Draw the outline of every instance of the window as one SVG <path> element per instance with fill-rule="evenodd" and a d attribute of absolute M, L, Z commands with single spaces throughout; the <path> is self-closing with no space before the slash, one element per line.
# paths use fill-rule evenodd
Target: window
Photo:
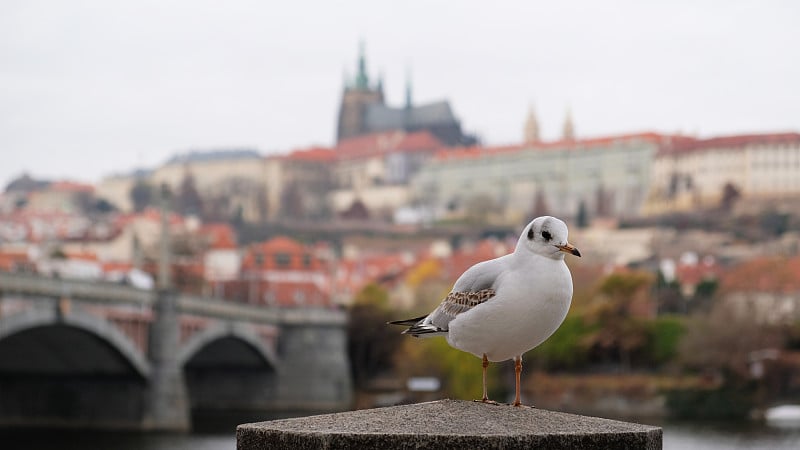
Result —
<path fill-rule="evenodd" d="M 299 289 L 295 290 L 294 295 L 293 294 L 295 304 L 299 305 L 303 305 L 306 301 L 306 296 L 305 294 L 302 290 Z"/>
<path fill-rule="evenodd" d="M 303 266 L 307 268 L 311 266 L 311 255 L 309 254 L 304 254 L 302 258 L 302 260 Z"/>
<path fill-rule="evenodd" d="M 285 253 L 278 253 L 274 255 L 274 260 L 276 264 L 277 265 L 283 267 L 287 266 L 291 263 L 291 258 L 289 254 Z"/>
<path fill-rule="evenodd" d="M 263 266 L 264 262 L 264 254 L 260 252 L 259 252 L 255 254 L 255 262 L 258 267 Z"/>

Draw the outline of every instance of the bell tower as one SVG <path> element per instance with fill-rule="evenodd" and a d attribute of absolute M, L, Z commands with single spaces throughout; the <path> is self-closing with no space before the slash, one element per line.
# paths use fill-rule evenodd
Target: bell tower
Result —
<path fill-rule="evenodd" d="M 339 113 L 337 131 L 337 142 L 349 137 L 360 135 L 366 132 L 366 111 L 368 106 L 372 104 L 385 104 L 381 79 L 375 85 L 371 85 L 367 71 L 364 45 L 363 40 L 360 44 L 356 75 L 352 80 L 345 79 L 345 83 Z"/>
<path fill-rule="evenodd" d="M 537 143 L 541 141 L 540 136 L 540 132 L 539 125 L 534 109 L 533 104 L 529 105 L 528 114 L 525 123 L 523 133 L 523 143 L 528 144 Z"/>
<path fill-rule="evenodd" d="M 568 108 L 566 114 L 565 120 L 563 126 L 562 139 L 565 141 L 575 141 L 575 129 L 572 117 L 571 108 Z"/>

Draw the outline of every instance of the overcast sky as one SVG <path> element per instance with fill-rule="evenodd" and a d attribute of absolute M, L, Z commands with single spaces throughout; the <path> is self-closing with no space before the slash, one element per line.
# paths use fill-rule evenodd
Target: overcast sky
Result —
<path fill-rule="evenodd" d="M 578 136 L 594 136 L 647 130 L 701 135 L 800 130 L 800 2 L 792 1 L 534 1 L 498 2 L 473 1 L 333 2 L 285 1 L 74 1 L 3 0 L 0 4 L 0 188 L 25 170 L 36 177 L 96 181 L 111 173 L 160 164 L 173 154 L 193 149 L 252 147 L 266 154 L 333 142 L 344 73 L 354 74 L 360 39 L 366 44 L 368 70 L 372 77 L 382 73 L 389 104 L 402 104 L 406 75 L 412 74 L 414 102 L 448 99 L 465 129 L 481 136 L 486 144 L 518 143 L 529 104 L 534 104 L 545 139 L 557 138 L 568 106 L 572 110 Z"/>

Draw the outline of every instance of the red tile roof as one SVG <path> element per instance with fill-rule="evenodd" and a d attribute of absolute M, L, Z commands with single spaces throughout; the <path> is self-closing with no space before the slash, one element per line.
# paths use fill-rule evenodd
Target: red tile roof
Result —
<path fill-rule="evenodd" d="M 72 250 L 64 252 L 67 258 L 68 259 L 73 260 L 94 261 L 98 261 L 99 259 L 96 253 L 92 251 Z"/>
<path fill-rule="evenodd" d="M 422 151 L 428 151 L 442 148 L 444 144 L 430 132 L 424 129 L 423 131 L 415 132 L 405 135 L 401 141 L 397 145 L 395 150 L 405 152 Z"/>
<path fill-rule="evenodd" d="M 716 149 L 721 149 L 744 148 L 748 146 L 759 145 L 792 144 L 800 144 L 800 133 L 789 132 L 785 133 L 752 134 L 723 136 L 704 139 L 697 139 L 686 137 L 675 141 L 670 145 L 664 146 L 660 154 L 677 154 L 698 151 Z"/>
<path fill-rule="evenodd" d="M 285 236 L 278 236 L 268 241 L 251 245 L 247 250 L 242 261 L 242 267 L 243 271 L 252 270 L 292 270 L 319 271 L 323 266 L 322 261 L 314 255 L 313 249 Z M 287 262 L 282 264 L 277 259 L 289 257 Z"/>
<path fill-rule="evenodd" d="M 315 162 L 332 162 L 337 158 L 336 153 L 333 149 L 322 147 L 311 147 L 313 148 L 295 150 L 284 156 L 285 160 Z"/>
<path fill-rule="evenodd" d="M 427 130 L 408 133 L 402 131 L 393 131 L 376 133 L 345 139 L 339 142 L 335 149 L 338 159 L 355 159 L 395 152 L 406 153 L 426 151 L 432 152 L 443 147 L 443 143 Z"/>
<path fill-rule="evenodd" d="M 0 250 L 0 270 L 10 271 L 16 269 L 17 267 L 31 263 L 30 259 L 29 259 L 27 250 Z"/>
<path fill-rule="evenodd" d="M 219 250 L 226 249 L 233 249 L 237 248 L 236 239 L 236 233 L 230 225 L 225 223 L 211 223 L 209 224 L 205 224 L 198 229 L 198 234 L 205 236 L 208 240 L 210 248 Z"/>
<path fill-rule="evenodd" d="M 91 185 L 69 181 L 58 181 L 50 184 L 47 189 L 49 190 L 65 192 L 82 192 L 93 193 L 95 188 Z"/>
<path fill-rule="evenodd" d="M 285 282 L 279 283 L 270 283 L 263 287 L 261 293 L 261 301 L 265 303 L 264 294 L 268 294 L 267 297 L 272 297 L 272 301 L 276 304 L 283 307 L 304 306 L 329 306 L 331 302 L 331 298 L 329 294 L 321 290 L 313 284 L 309 283 Z"/>
<path fill-rule="evenodd" d="M 127 272 L 133 269 L 133 264 L 129 262 L 102 262 L 102 268 L 103 272 L 107 273 L 112 272 Z"/>
<path fill-rule="evenodd" d="M 702 261 L 696 264 L 677 264 L 675 276 L 681 284 L 688 285 L 696 285 L 705 280 L 717 280 L 722 272 L 722 268 L 717 263 L 707 263 Z"/>
<path fill-rule="evenodd" d="M 635 141 L 645 141 L 660 145 L 665 145 L 676 138 L 680 139 L 680 136 L 669 136 L 651 132 L 619 135 L 573 140 L 562 140 L 547 142 L 539 142 L 531 144 L 518 144 L 489 147 L 465 147 L 439 150 L 435 156 L 435 160 L 442 161 L 464 159 L 472 159 L 518 152 L 524 150 L 539 150 L 544 151 L 569 148 L 583 148 L 610 145 L 618 142 Z"/>
<path fill-rule="evenodd" d="M 783 293 L 792 293 L 800 291 L 800 257 L 787 258 L 781 257 L 762 257 L 742 263 L 721 276 L 720 283 L 721 290 L 725 292 L 760 292 Z"/>

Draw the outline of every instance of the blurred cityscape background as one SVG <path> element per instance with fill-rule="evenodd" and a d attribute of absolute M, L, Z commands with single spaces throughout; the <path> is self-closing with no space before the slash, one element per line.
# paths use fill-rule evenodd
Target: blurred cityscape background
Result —
<path fill-rule="evenodd" d="M 800 437 L 800 372 L 800 84 L 800 64 L 791 54 L 800 38 L 793 22 L 800 12 L 794 3 L 690 3 L 666 8 L 624 2 L 613 7 L 577 2 L 559 9 L 536 4 L 481 12 L 487 5 L 414 5 L 384 14 L 372 4 L 289 6 L 276 18 L 262 5 L 216 6 L 205 4 L 169 8 L 10 2 L 1 21 L 0 176 L 5 182 L 0 198 L 0 425 L 150 430 L 198 430 L 210 424 L 480 395 L 480 360 L 450 348 L 443 339 L 411 340 L 384 323 L 426 313 L 438 304 L 460 274 L 473 264 L 511 252 L 522 227 L 537 215 L 553 215 L 566 220 L 583 258 L 568 260 L 576 286 L 572 309 L 555 336 L 525 356 L 523 401 L 543 408 L 657 424 L 694 423 L 690 429 L 667 425 L 666 448 L 695 448 L 703 432 L 724 449 L 741 443 L 790 449 Z M 502 400 L 514 392 L 512 364 L 494 364 L 490 370 L 490 397 Z M 198 448 L 232 444 L 216 437 L 193 443 Z M 259 18 L 275 26 L 278 34 L 260 34 Z M 336 17 L 353 26 L 352 33 L 336 29 Z M 159 447 L 136 437 L 129 446 Z M 710 433 L 703 423 L 725 424 Z"/>

